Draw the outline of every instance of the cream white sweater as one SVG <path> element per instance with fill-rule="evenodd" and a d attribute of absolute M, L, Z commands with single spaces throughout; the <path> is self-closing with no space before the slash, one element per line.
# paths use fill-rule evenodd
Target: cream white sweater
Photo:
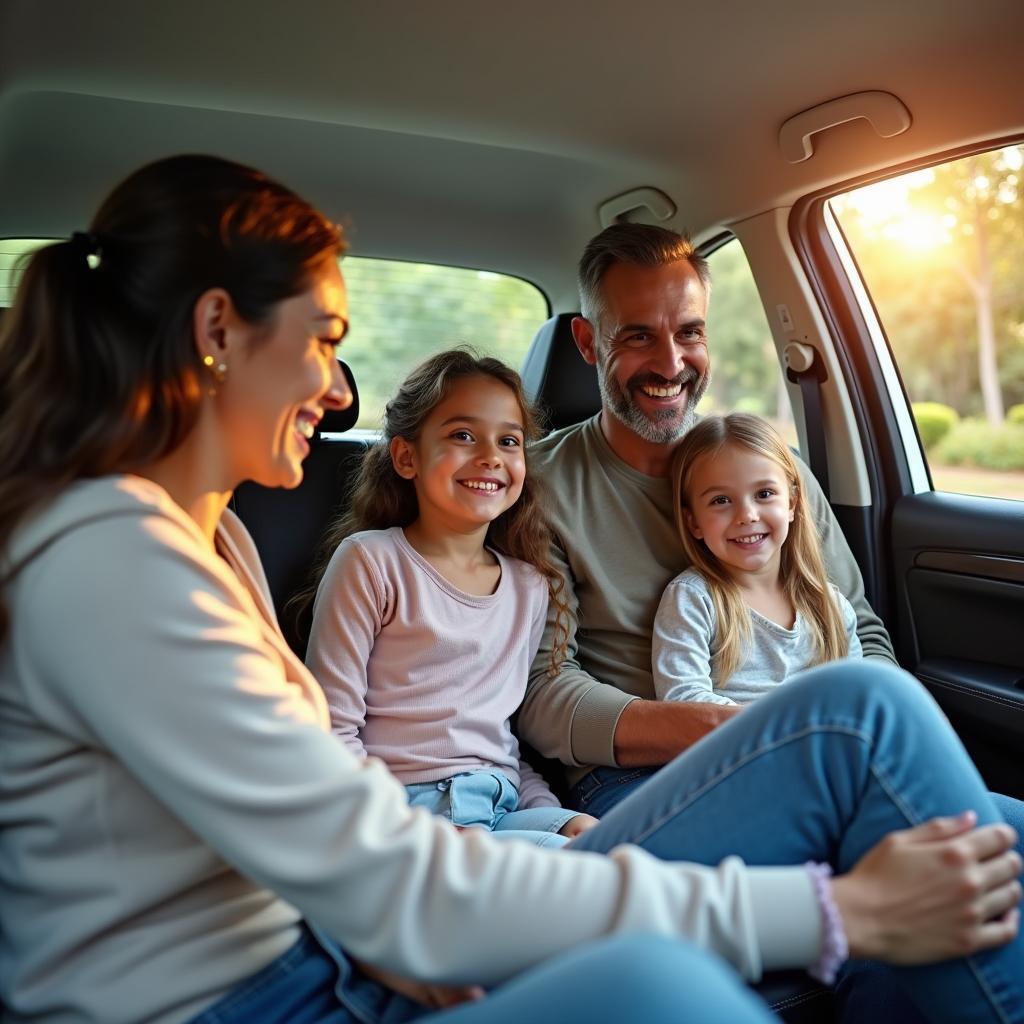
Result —
<path fill-rule="evenodd" d="M 499 842 L 479 829 L 460 834 L 439 818 L 409 809 L 400 786 L 377 759 L 357 760 L 330 733 L 326 702 L 318 686 L 279 635 L 254 546 L 237 519 L 225 514 L 213 554 L 193 521 L 159 487 L 135 477 L 79 482 L 17 532 L 3 565 L 12 629 L 0 652 L 0 997 L 10 1021 L 183 1022 L 293 944 L 301 914 L 316 920 L 355 955 L 415 977 L 493 985 L 573 945 L 607 933 L 636 930 L 684 937 L 717 951 L 750 979 L 765 967 L 807 965 L 817 957 L 821 926 L 811 885 L 803 868 L 749 869 L 733 859 L 715 869 L 659 862 L 634 847 L 604 856 Z"/>

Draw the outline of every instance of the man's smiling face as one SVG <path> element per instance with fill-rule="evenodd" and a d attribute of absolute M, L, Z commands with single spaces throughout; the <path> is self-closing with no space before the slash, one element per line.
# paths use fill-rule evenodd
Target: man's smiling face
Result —
<path fill-rule="evenodd" d="M 711 380 L 706 335 L 707 292 L 689 261 L 682 260 L 654 267 L 623 263 L 613 264 L 601 280 L 602 309 L 593 349 L 604 408 L 626 427 L 647 442 L 666 445 L 676 440 L 692 425 L 695 408 Z"/>

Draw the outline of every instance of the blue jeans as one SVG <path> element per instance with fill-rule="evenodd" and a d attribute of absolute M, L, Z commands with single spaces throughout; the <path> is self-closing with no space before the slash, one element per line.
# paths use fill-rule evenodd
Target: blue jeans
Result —
<path fill-rule="evenodd" d="M 435 1024 L 520 1024 L 524 1021 L 584 1021 L 588 1024 L 617 1024 L 634 1020 L 652 1024 L 718 1024 L 772 1024 L 775 1019 L 740 983 L 719 958 L 687 944 L 653 936 L 631 935 L 603 939 L 564 954 L 491 991 L 485 1000 L 434 1013 L 366 978 L 335 944 L 308 931 L 294 947 L 194 1019 L 190 1024 L 396 1024 L 417 1019 Z"/>
<path fill-rule="evenodd" d="M 729 854 L 738 854 L 751 864 L 776 865 L 828 860 L 839 872 L 847 870 L 887 832 L 973 807 L 982 823 L 1000 820 L 996 805 L 926 691 L 902 671 L 868 662 L 841 662 L 806 673 L 751 706 L 656 774 L 606 813 L 598 826 L 575 839 L 563 856 L 575 848 L 606 851 L 622 842 L 635 842 L 662 858 L 716 864 Z M 502 985 L 481 1002 L 429 1017 L 444 1024 L 559 1019 L 584 1020 L 591 1024 L 625 1020 L 708 1022 L 771 1021 L 764 1007 L 719 960 L 681 943 L 637 935 L 616 937 L 583 946 Z M 273 1021 L 394 1024 L 426 1012 L 361 976 L 336 947 L 323 943 L 296 955 L 282 975 L 276 961 L 196 1020 L 202 1024 L 266 1024 Z M 940 1021 L 1024 1022 L 1024 939 L 1000 949 L 928 966 L 896 969 L 929 1017 Z M 593 798 L 584 809 L 606 809 Z"/>
<path fill-rule="evenodd" d="M 477 771 L 460 774 L 434 782 L 406 785 L 410 806 L 422 807 L 462 827 L 484 827 L 499 837 L 524 839 L 540 846 L 562 847 L 569 841 L 558 832 L 577 812 L 559 807 L 540 807 L 518 810 L 518 792 L 509 779 L 500 771 Z"/>
<path fill-rule="evenodd" d="M 595 770 L 574 788 L 578 808 L 602 818 L 600 825 L 576 838 L 569 848 L 605 851 L 620 843 L 635 843 L 662 858 L 716 864 L 732 853 L 755 865 L 798 864 L 808 860 L 827 861 L 839 872 L 847 872 L 885 833 L 972 808 L 981 824 L 1002 820 L 997 804 L 927 691 L 906 673 L 874 662 L 839 662 L 804 673 L 758 701 L 657 772 Z M 934 1020 L 1024 1022 L 1024 940 L 1020 936 L 1006 947 L 934 965 L 894 968 L 926 1016 Z"/>

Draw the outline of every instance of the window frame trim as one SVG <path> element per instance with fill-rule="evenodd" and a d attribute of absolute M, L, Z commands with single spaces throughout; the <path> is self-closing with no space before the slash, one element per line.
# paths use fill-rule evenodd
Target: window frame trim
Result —
<path fill-rule="evenodd" d="M 421 259 L 412 259 L 389 256 L 370 255 L 347 248 L 339 258 L 339 267 L 344 274 L 344 262 L 352 257 L 360 260 L 419 265 L 476 273 L 484 273 L 521 282 L 535 289 L 543 299 L 546 309 L 546 320 L 554 315 L 552 301 L 546 290 L 537 282 L 523 275 L 485 267 L 476 267 L 453 263 L 444 263 Z"/>
<path fill-rule="evenodd" d="M 802 197 L 791 209 L 788 231 L 798 259 L 827 326 L 835 352 L 843 368 L 847 389 L 855 408 L 863 446 L 873 461 L 872 488 L 880 480 L 884 485 L 880 503 L 888 506 L 903 494 L 937 492 L 912 410 L 910 398 L 882 319 L 853 252 L 838 222 L 827 208 L 828 200 L 865 186 L 1007 147 L 1024 145 L 1024 131 L 946 149 L 838 182 Z M 873 385 L 868 396 L 850 384 L 868 379 Z M 872 417 L 878 415 L 886 426 L 885 437 L 867 427 L 879 421 Z M 855 367 L 854 355 L 865 358 L 865 367 Z M 916 440 L 916 453 L 906 440 L 910 435 Z M 883 394 L 890 399 L 884 408 L 878 400 Z M 833 218 L 834 231 L 830 230 L 826 213 Z M 897 383 L 902 403 L 895 401 Z"/>

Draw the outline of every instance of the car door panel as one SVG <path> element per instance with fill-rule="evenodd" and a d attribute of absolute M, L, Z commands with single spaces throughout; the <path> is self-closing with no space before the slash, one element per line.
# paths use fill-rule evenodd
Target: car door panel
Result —
<path fill-rule="evenodd" d="M 897 613 L 894 632 L 901 661 L 927 685 L 953 722 L 993 788 L 1024 797 L 1024 584 L 1024 503 L 936 492 L 905 496 L 896 503 L 892 520 L 893 563 Z"/>

